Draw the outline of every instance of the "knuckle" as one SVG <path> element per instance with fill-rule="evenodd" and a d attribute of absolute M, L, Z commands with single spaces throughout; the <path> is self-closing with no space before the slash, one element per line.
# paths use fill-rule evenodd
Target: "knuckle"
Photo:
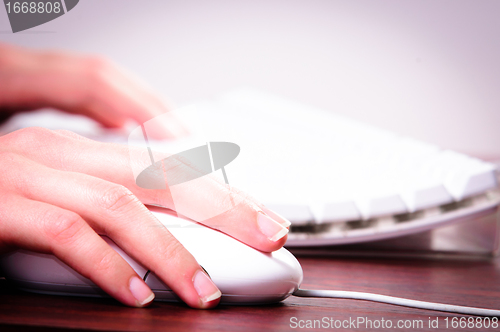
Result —
<path fill-rule="evenodd" d="M 40 127 L 26 127 L 28 128 L 23 128 L 15 131 L 5 136 L 5 137 L 13 140 L 14 141 L 19 141 L 34 142 L 42 140 L 55 135 L 52 131 L 46 128 Z"/>
<path fill-rule="evenodd" d="M 2 175 L 0 178 L 4 184 L 5 181 L 9 182 L 9 179 L 16 177 L 22 167 L 23 157 L 13 152 L 9 151 L 4 151 L 0 150 L 0 172 Z M 18 183 L 20 179 L 17 179 Z"/>
<path fill-rule="evenodd" d="M 64 137 L 52 130 L 46 128 L 40 127 L 28 127 L 26 128 L 20 129 L 10 133 L 2 137 L 3 145 L 12 147 L 15 150 L 24 150 L 25 147 L 29 147 L 30 149 L 47 148 L 47 145 L 52 144 L 60 140 Z"/>
<path fill-rule="evenodd" d="M 104 92 L 109 90 L 111 84 L 109 81 L 112 74 L 112 66 L 111 62 L 102 57 L 96 56 L 89 56 L 84 58 L 81 63 L 81 77 L 84 78 L 84 86 L 86 87 L 82 93 L 81 100 L 80 102 L 83 107 L 94 108 L 102 102 Z"/>
<path fill-rule="evenodd" d="M 109 71 L 112 65 L 110 61 L 103 57 L 99 56 L 88 56 L 83 60 L 84 65 L 84 69 L 90 76 L 98 79 L 102 79 L 105 74 Z"/>
<path fill-rule="evenodd" d="M 172 237 L 170 241 L 165 242 L 165 255 L 167 259 L 172 260 L 183 261 L 187 251 L 181 243 L 174 238 Z"/>
<path fill-rule="evenodd" d="M 109 188 L 101 195 L 99 195 L 99 201 L 98 203 L 101 208 L 114 212 L 117 211 L 128 211 L 136 207 L 140 204 L 139 200 L 136 197 L 130 190 L 123 186 L 119 185 L 114 185 Z"/>
<path fill-rule="evenodd" d="M 81 136 L 77 134 L 76 133 L 69 130 L 63 129 L 56 129 L 58 130 L 54 130 L 54 132 L 62 135 L 74 137 L 72 136 Z"/>
<path fill-rule="evenodd" d="M 77 238 L 85 223 L 81 217 L 77 214 L 69 211 L 63 211 L 65 212 L 51 213 L 43 218 L 46 221 L 44 226 L 46 234 L 47 234 L 50 240 L 63 245 L 68 244 L 72 242 Z"/>
<path fill-rule="evenodd" d="M 81 140 L 91 140 L 87 138 L 69 130 L 61 129 L 57 129 L 59 130 L 54 130 L 54 133 L 56 133 L 66 137 Z"/>
<path fill-rule="evenodd" d="M 18 156 L 16 153 L 9 151 L 0 150 L 0 160 L 2 164 L 10 164 L 15 161 L 18 157 Z"/>
<path fill-rule="evenodd" d="M 29 128 L 25 128 L 21 129 L 21 133 L 22 131 L 25 135 L 42 136 L 46 136 L 53 135 L 53 132 L 50 130 L 46 128 L 40 127 L 27 127 Z"/>
<path fill-rule="evenodd" d="M 175 156 L 175 155 L 168 158 L 163 161 L 166 177 L 167 182 L 171 185 L 172 184 L 181 183 L 189 181 L 189 180 L 198 178 L 204 175 L 206 175 L 204 171 L 197 166 L 189 159 L 181 156 Z"/>
<path fill-rule="evenodd" d="M 55 131 L 40 127 L 28 127 L 13 132 L 3 137 L 5 146 L 10 147 L 21 155 L 31 156 L 33 152 L 38 150 L 43 151 L 52 150 L 51 153 L 44 156 L 45 158 L 58 161 L 63 169 L 65 167 L 78 150 L 74 149 L 75 148 L 66 145 L 71 142 L 69 137 L 61 134 Z M 59 147 L 64 151 L 71 151 L 74 153 L 54 153 L 57 146 Z"/>
<path fill-rule="evenodd" d="M 117 259 L 117 254 L 111 248 L 110 250 L 106 250 L 104 253 L 100 252 L 99 254 L 100 256 L 94 264 L 93 268 L 95 273 L 104 274 L 109 273 L 115 270 L 116 265 L 118 264 Z"/>
<path fill-rule="evenodd" d="M 221 213 L 232 210 L 233 206 L 235 202 L 240 203 L 241 199 L 232 193 L 229 189 L 224 186 L 220 186 L 219 194 L 218 195 L 219 202 L 218 210 L 222 212 Z"/>

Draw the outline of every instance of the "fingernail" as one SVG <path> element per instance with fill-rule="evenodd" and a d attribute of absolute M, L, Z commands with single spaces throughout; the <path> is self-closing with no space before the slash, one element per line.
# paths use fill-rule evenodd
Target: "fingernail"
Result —
<path fill-rule="evenodd" d="M 199 296 L 203 302 L 207 303 L 221 297 L 221 292 L 209 277 L 203 271 L 199 270 L 195 275 L 193 279 L 193 283 L 196 290 Z"/>
<path fill-rule="evenodd" d="M 272 210 L 268 208 L 264 207 L 263 210 L 263 211 L 284 227 L 289 227 L 291 224 L 292 223 L 279 214 Z"/>
<path fill-rule="evenodd" d="M 279 223 L 274 220 L 259 210 L 258 217 L 258 225 L 262 233 L 268 237 L 268 239 L 274 242 L 284 237 L 288 233 L 288 229 L 284 227 Z"/>
<path fill-rule="evenodd" d="M 132 294 L 138 302 L 138 306 L 143 306 L 149 303 L 154 299 L 155 295 L 142 279 L 139 278 L 135 276 L 133 277 L 132 277 L 129 284 L 129 288 Z"/>

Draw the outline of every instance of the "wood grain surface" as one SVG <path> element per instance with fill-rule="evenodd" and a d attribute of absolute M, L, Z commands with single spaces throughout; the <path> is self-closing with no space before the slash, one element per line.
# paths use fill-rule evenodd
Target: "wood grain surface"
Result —
<path fill-rule="evenodd" d="M 183 304 L 155 302 L 147 308 L 139 309 L 125 307 L 114 300 L 76 297 L 64 297 L 24 293 L 13 288 L 3 278 L 0 282 L 0 331 L 28 330 L 47 331 L 66 329 L 78 330 L 139 331 L 288 331 L 301 329 L 294 327 L 292 316 L 306 324 L 308 320 L 357 320 L 359 316 L 373 321 L 390 320 L 394 325 L 399 320 L 423 320 L 424 329 L 398 329 L 395 325 L 391 330 L 457 330 L 450 327 L 446 329 L 445 318 L 449 316 L 449 323 L 456 315 L 362 301 L 331 299 L 310 299 L 291 297 L 279 304 L 264 306 L 223 306 L 207 311 L 190 309 Z M 435 302 L 500 309 L 500 260 L 446 260 L 410 259 L 298 257 L 305 273 L 302 288 L 348 290 L 369 292 Z M 438 317 L 439 329 L 428 329 L 429 318 L 434 321 Z M 356 330 L 390 330 L 370 328 L 362 324 Z"/>

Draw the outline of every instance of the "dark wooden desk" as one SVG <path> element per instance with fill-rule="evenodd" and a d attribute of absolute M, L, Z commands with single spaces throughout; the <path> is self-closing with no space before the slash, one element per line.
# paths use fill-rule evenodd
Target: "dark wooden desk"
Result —
<path fill-rule="evenodd" d="M 181 304 L 156 302 L 146 309 L 128 308 L 111 299 L 75 298 L 30 294 L 11 289 L 5 280 L 0 280 L 0 331 L 21 330 L 50 331 L 61 329 L 77 329 L 139 331 L 149 330 L 160 331 L 202 330 L 217 331 L 225 330 L 252 331 L 281 331 L 300 330 L 291 328 L 291 318 L 296 316 L 297 320 L 321 320 L 325 317 L 335 320 L 357 319 L 361 317 L 374 321 L 392 320 L 394 330 L 404 331 L 395 327 L 398 320 L 422 320 L 425 327 L 405 330 L 427 330 L 429 320 L 439 319 L 439 327 L 445 329 L 445 318 L 449 317 L 449 325 L 456 315 L 368 302 L 348 300 L 289 298 L 281 304 L 255 307 L 221 306 L 211 311 L 193 310 Z M 409 259 L 339 258 L 323 258 L 299 257 L 305 276 L 302 288 L 349 290 L 372 292 L 421 300 L 500 309 L 500 259 L 474 261 Z M 359 330 L 371 330 L 361 323 Z"/>

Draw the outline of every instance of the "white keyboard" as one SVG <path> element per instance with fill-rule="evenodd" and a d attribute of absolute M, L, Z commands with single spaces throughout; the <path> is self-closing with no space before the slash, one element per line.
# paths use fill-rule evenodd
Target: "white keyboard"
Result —
<path fill-rule="evenodd" d="M 189 118 L 195 115 L 204 128 L 203 141 L 227 141 L 237 143 L 241 148 L 240 155 L 225 168 L 230 183 L 250 193 L 269 207 L 293 222 L 287 246 L 306 246 L 342 244 L 384 239 L 419 232 L 493 211 L 500 201 L 497 185 L 496 166 L 468 156 L 370 126 L 351 119 L 260 92 L 249 90 L 236 90 L 223 95 L 214 102 L 199 103 L 192 107 L 187 107 L 184 114 Z M 97 134 L 88 128 L 79 130 L 78 126 L 58 123 L 47 127 L 68 128 L 89 137 L 107 141 L 123 141 L 123 137 L 101 132 Z M 36 120 L 25 118 L 22 126 L 33 125 L 33 121 L 40 123 L 55 123 L 42 118 Z M 9 125 L 14 129 L 21 127 L 18 122 L 14 119 Z"/>
<path fill-rule="evenodd" d="M 293 223 L 287 246 L 307 246 L 350 243 L 388 238 L 422 231 L 491 211 L 498 206 L 496 165 L 455 152 L 399 135 L 337 115 L 263 93 L 246 90 L 240 90 L 223 95 L 213 107 L 218 109 L 206 113 L 216 114 L 219 122 L 211 124 L 211 132 L 226 132 L 242 147 L 242 158 L 253 176 L 244 183 L 243 187 Z M 251 150 L 247 156 L 243 154 L 245 147 Z"/>

